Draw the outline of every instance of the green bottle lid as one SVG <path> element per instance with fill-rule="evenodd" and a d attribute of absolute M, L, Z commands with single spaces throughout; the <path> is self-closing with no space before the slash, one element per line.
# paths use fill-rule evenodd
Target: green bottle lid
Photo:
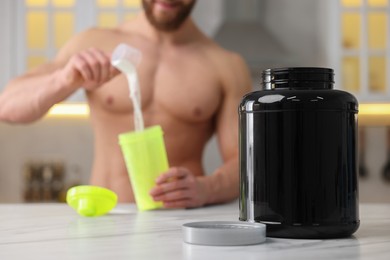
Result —
<path fill-rule="evenodd" d="M 116 206 L 117 200 L 117 195 L 112 191 L 108 189 L 96 186 L 83 185 L 81 186 L 76 186 L 69 189 L 67 193 L 66 200 L 69 206 L 76 210 L 80 215 L 87 217 L 101 216 L 107 213 Z"/>

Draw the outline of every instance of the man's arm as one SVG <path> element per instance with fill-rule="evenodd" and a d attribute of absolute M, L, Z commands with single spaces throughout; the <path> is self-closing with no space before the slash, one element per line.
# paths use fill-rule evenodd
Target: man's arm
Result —
<path fill-rule="evenodd" d="M 238 197 L 239 191 L 239 170 L 238 123 L 238 106 L 243 96 L 252 90 L 251 81 L 247 66 L 241 57 L 235 54 L 229 53 L 229 60 L 231 61 L 226 63 L 223 72 L 224 99 L 217 116 L 217 136 L 221 155 L 224 163 L 211 175 L 202 177 L 200 179 L 206 187 L 206 191 L 207 196 L 205 204 L 212 204 L 230 201 Z"/>
<path fill-rule="evenodd" d="M 238 154 L 238 106 L 241 100 L 242 96 L 251 90 L 251 83 L 249 73 L 243 60 L 236 54 L 229 53 L 227 59 L 218 59 L 220 63 L 219 66 L 221 73 L 223 89 L 223 101 L 219 109 L 216 119 L 217 136 L 221 153 L 224 163 L 212 175 L 196 177 L 187 169 L 183 167 L 173 167 L 157 178 L 155 187 L 150 191 L 151 196 L 157 201 L 162 201 L 167 208 L 191 208 L 211 204 L 221 203 L 233 200 L 238 196 L 239 190 Z"/>
<path fill-rule="evenodd" d="M 109 80 L 118 73 L 111 65 L 109 55 L 97 49 L 85 49 L 85 42 L 91 32 L 86 32 L 70 40 L 59 53 L 55 60 L 51 62 L 34 69 L 27 73 L 10 81 L 4 90 L 0 95 L 0 121 L 4 121 L 12 123 L 28 123 L 36 120 L 40 118 L 55 104 L 65 99 L 82 86 L 89 90 L 94 89 Z"/>

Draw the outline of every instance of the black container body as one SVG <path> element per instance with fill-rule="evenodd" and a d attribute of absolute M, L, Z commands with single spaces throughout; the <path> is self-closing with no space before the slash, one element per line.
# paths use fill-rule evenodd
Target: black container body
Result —
<path fill-rule="evenodd" d="M 240 220 L 265 223 L 267 227 L 267 236 L 293 238 L 325 238 L 348 237 L 359 228 L 357 168 L 357 101 L 352 95 L 346 92 L 331 89 L 333 82 L 324 80 L 303 82 L 301 78 L 288 86 L 276 86 L 248 94 L 243 99 L 239 109 L 240 131 L 239 137 L 240 149 Z"/>

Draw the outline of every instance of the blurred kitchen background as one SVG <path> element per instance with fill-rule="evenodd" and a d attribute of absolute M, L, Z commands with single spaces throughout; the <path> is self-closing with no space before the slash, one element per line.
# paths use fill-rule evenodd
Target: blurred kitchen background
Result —
<path fill-rule="evenodd" d="M 266 68 L 283 66 L 322 66 L 336 69 L 336 88 L 350 91 L 357 96 L 361 105 L 359 117 L 360 198 L 361 202 L 390 202 L 390 46 L 389 42 L 390 28 L 390 0 L 203 0 L 199 0 L 193 13 L 193 18 L 203 31 L 222 45 L 243 55 L 251 70 L 254 90 L 259 88 L 261 71 Z M 53 108 L 44 119 L 29 125 L 8 125 L 0 122 L 0 202 L 62 201 L 67 188 L 73 185 L 88 183 L 93 155 L 93 138 L 84 97 L 80 91 L 60 105 Z M 11 78 L 54 57 L 59 48 L 74 34 L 92 26 L 113 27 L 125 19 L 132 19 L 140 9 L 140 0 L 1 0 L 0 8 L 0 91 Z M 211 173 L 221 162 L 214 138 L 207 147 L 204 163 L 206 170 Z"/>

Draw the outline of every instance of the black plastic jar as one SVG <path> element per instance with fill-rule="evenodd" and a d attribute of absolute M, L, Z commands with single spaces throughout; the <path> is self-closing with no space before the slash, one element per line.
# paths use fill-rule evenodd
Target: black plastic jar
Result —
<path fill-rule="evenodd" d="M 334 74 L 332 69 L 322 68 L 280 68 L 263 71 L 263 90 L 250 93 L 243 98 L 239 108 L 240 132 L 239 136 L 240 160 L 240 220 L 267 224 L 267 236 L 291 238 L 326 238 L 347 237 L 354 233 L 359 226 L 357 169 L 357 124 L 358 102 L 354 96 L 346 92 L 333 89 Z"/>

